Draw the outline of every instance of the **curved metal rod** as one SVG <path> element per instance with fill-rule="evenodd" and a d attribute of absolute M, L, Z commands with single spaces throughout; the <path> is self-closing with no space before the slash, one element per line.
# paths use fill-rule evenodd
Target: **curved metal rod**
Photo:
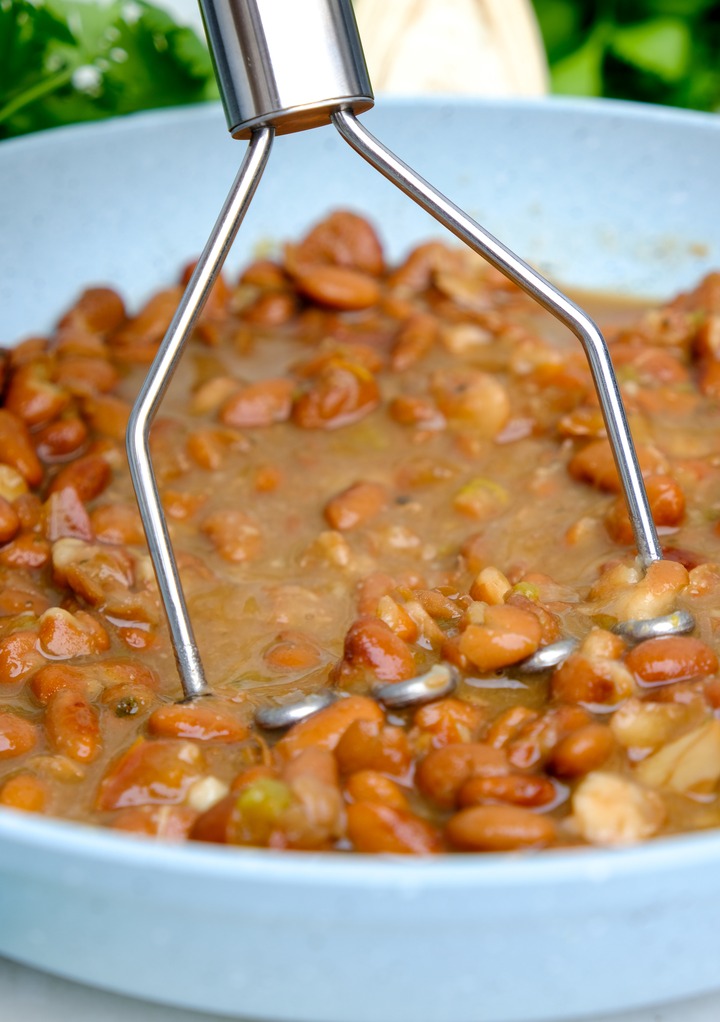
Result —
<path fill-rule="evenodd" d="M 599 329 L 589 316 L 541 275 L 485 230 L 384 146 L 346 109 L 333 114 L 332 119 L 341 136 L 369 163 L 472 249 L 483 256 L 497 269 L 509 278 L 571 330 L 583 345 L 599 398 L 606 427 L 628 508 L 639 557 L 644 569 L 662 556 L 634 446 L 606 343 Z"/>
<path fill-rule="evenodd" d="M 176 368 L 186 342 L 228 254 L 267 163 L 274 136 L 273 128 L 261 128 L 254 132 L 242 164 L 155 358 L 150 367 L 129 419 L 126 442 L 130 471 L 158 584 L 171 633 L 178 670 L 186 699 L 193 698 L 209 692 L 186 604 L 151 461 L 149 439 L 152 422 Z"/>

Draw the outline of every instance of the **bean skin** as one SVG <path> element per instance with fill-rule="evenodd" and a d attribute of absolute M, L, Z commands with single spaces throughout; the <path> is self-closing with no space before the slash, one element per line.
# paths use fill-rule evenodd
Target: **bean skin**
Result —
<path fill-rule="evenodd" d="M 340 700 L 293 726 L 274 748 L 284 758 L 289 759 L 311 746 L 334 750 L 348 727 L 356 720 L 365 720 L 383 723 L 383 714 L 378 704 L 368 698 L 360 696 L 352 696 Z"/>
<path fill-rule="evenodd" d="M 348 631 L 345 639 L 343 659 L 340 670 L 340 676 L 347 675 L 368 674 L 383 682 L 393 682 L 406 680 L 414 676 L 416 672 L 414 659 L 408 646 L 380 618 L 364 617 L 355 621 Z"/>
<path fill-rule="evenodd" d="M 347 834 L 356 851 L 363 853 L 409 854 L 423 855 L 439 853 L 442 849 L 442 843 L 437 830 L 426 821 L 406 811 L 373 802 L 356 802 L 347 807 Z"/>
<path fill-rule="evenodd" d="M 300 428 L 331 430 L 346 426 L 363 418 L 377 407 L 380 401 L 380 393 L 377 381 L 371 372 L 361 365 L 340 360 L 328 366 L 311 381 L 309 388 L 297 396 L 293 404 L 292 419 Z"/>
<path fill-rule="evenodd" d="M 4 408 L 0 408 L 0 461 L 18 471 L 31 487 L 37 486 L 43 478 L 43 469 L 36 453 L 27 427 L 20 417 Z"/>
<path fill-rule="evenodd" d="M 599 724 L 591 723 L 574 731 L 561 740 L 554 749 L 550 761 L 550 769 L 560 777 L 578 777 L 602 767 L 610 756 L 615 746 L 615 740 L 609 727 Z"/>
<path fill-rule="evenodd" d="M 28 812 L 43 813 L 47 807 L 50 795 L 47 784 L 43 780 L 28 773 L 20 773 L 7 779 L 0 788 L 0 805 Z"/>
<path fill-rule="evenodd" d="M 67 487 L 75 489 L 81 501 L 86 503 L 97 497 L 108 485 L 112 476 L 112 471 L 106 459 L 99 455 L 89 454 L 74 461 L 60 470 L 54 479 L 50 487 L 50 493 L 55 493 Z"/>
<path fill-rule="evenodd" d="M 556 829 L 553 821 L 549 817 L 536 814 L 525 807 L 496 805 L 492 806 L 479 806 L 463 809 L 450 819 L 446 829 L 447 836 L 453 846 L 461 851 L 498 852 L 542 848 L 552 844 L 556 836 Z"/>
<path fill-rule="evenodd" d="M 25 754 L 34 748 L 38 740 L 38 728 L 29 721 L 11 712 L 0 711 L 0 760 L 12 758 Z"/>
<path fill-rule="evenodd" d="M 482 743 L 463 743 L 448 746 L 432 751 L 419 763 L 416 773 L 416 784 L 421 793 L 442 808 L 449 809 L 455 806 L 457 795 L 462 786 L 469 778 L 479 776 L 502 776 L 509 771 L 507 758 L 504 752 Z"/>
<path fill-rule="evenodd" d="M 639 644 L 626 655 L 625 663 L 642 684 L 652 686 L 704 677 L 715 673 L 718 669 L 718 658 L 714 651 L 702 641 L 691 636 L 670 636 L 646 640 Z"/>
<path fill-rule="evenodd" d="M 101 747 L 100 725 L 97 712 L 80 693 L 71 691 L 59 691 L 48 703 L 45 715 L 45 727 L 49 743 L 53 750 L 81 763 L 88 763 L 97 758 Z"/>
<path fill-rule="evenodd" d="M 363 525 L 378 514 L 387 506 L 388 496 L 386 488 L 378 483 L 361 481 L 354 484 L 331 499 L 325 506 L 324 517 L 331 528 L 343 531 L 351 530 Z"/>
<path fill-rule="evenodd" d="M 482 672 L 490 672 L 523 660 L 538 649 L 542 634 L 540 623 L 534 615 L 524 610 L 506 605 L 487 607 L 483 624 L 470 624 L 460 636 L 459 651 Z"/>
<path fill-rule="evenodd" d="M 228 743 L 243 741 L 249 734 L 247 726 L 226 712 L 201 703 L 184 703 L 182 704 L 167 704 L 153 711 L 148 720 L 148 727 L 151 733 L 161 738 L 181 738 Z"/>
<path fill-rule="evenodd" d="M 504 776 L 472 777 L 463 784 L 458 793 L 458 803 L 461 808 L 489 802 L 497 802 L 526 807 L 540 807 L 553 802 L 557 796 L 556 788 L 548 778 L 515 774 L 509 774 Z"/>
<path fill-rule="evenodd" d="M 290 416 L 295 385 L 292 380 L 280 377 L 259 381 L 241 388 L 226 401 L 221 410 L 219 418 L 222 423 L 228 426 L 243 428 L 268 426 L 274 423 L 286 421 Z"/>
<path fill-rule="evenodd" d="M 451 744 L 475 741 L 478 737 L 486 716 L 484 709 L 455 698 L 446 698 L 429 704 L 417 710 L 413 719 L 415 728 L 429 737 L 434 748 L 441 748 Z"/>
<path fill-rule="evenodd" d="M 299 292 L 311 300 L 334 309 L 345 310 L 361 310 L 377 305 L 380 299 L 380 289 L 375 279 L 359 271 L 337 266 L 308 265 L 295 267 L 292 274 Z"/>
<path fill-rule="evenodd" d="M 409 772 L 412 758 L 406 733 L 402 728 L 390 726 L 383 727 L 377 722 L 356 719 L 347 729 L 339 740 L 335 753 L 341 772 L 348 774 L 363 770 L 373 770 L 397 777 L 405 777 Z"/>
<path fill-rule="evenodd" d="M 346 781 L 346 792 L 352 802 L 368 802 L 387 805 L 394 809 L 407 811 L 409 807 L 408 800 L 403 790 L 397 782 L 374 770 L 361 770 L 350 775 Z"/>

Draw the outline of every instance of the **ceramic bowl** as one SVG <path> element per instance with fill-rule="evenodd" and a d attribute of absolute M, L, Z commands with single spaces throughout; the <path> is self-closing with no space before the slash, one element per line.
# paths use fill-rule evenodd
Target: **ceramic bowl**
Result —
<path fill-rule="evenodd" d="M 541 1022 L 659 1003 L 719 988 L 717 921 L 720 911 L 720 834 L 712 832 L 656 841 L 642 847 L 519 855 L 439 857 L 430 861 L 169 845 L 6 811 L 0 814 L 0 954 L 61 975 L 131 995 L 240 1017 L 298 1022 Z M 368 127 L 488 228 L 555 279 L 576 287 L 661 297 L 687 287 L 720 261 L 717 167 L 720 162 L 720 121 L 704 116 L 629 105 L 573 102 L 435 102 L 385 102 L 363 118 Z M 98 126 L 61 130 L 0 145 L 0 303 L 3 344 L 48 328 L 84 284 L 114 282 L 133 304 L 176 275 L 179 267 L 200 250 L 243 155 L 243 144 L 228 139 L 220 110 L 214 106 L 139 116 Z M 413 242 L 440 234 L 440 228 L 365 164 L 329 128 L 280 139 L 230 259 L 236 267 L 261 246 L 295 236 L 329 209 L 347 206 L 370 213 L 396 256 Z"/>

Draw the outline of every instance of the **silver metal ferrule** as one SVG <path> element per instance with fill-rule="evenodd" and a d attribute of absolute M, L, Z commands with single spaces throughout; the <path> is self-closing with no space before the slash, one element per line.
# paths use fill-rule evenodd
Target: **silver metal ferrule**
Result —
<path fill-rule="evenodd" d="M 230 132 L 237 139 L 249 138 L 253 129 L 262 126 L 273 126 L 278 135 L 330 123 L 331 114 L 343 108 L 359 113 L 373 106 L 373 94 L 354 15 L 351 0 L 199 0 Z"/>

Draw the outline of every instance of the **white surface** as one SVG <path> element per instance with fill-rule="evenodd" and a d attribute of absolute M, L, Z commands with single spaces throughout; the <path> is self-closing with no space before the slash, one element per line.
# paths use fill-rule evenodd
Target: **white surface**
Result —
<path fill-rule="evenodd" d="M 0 1018 L 1 1022 L 102 1022 L 203 1022 L 217 1022 L 218 1016 L 198 1013 L 165 1007 L 105 993 L 47 975 L 0 958 Z M 581 1022 L 716 1022 L 720 1017 L 720 993 L 670 1006 L 608 1016 L 596 1016 Z"/>

